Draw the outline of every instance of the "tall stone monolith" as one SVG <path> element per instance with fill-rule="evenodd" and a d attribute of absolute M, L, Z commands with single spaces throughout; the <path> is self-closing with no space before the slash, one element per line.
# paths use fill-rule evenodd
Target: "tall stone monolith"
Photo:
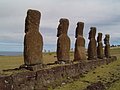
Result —
<path fill-rule="evenodd" d="M 103 54 L 103 50 L 102 37 L 102 33 L 98 33 L 97 42 L 98 43 L 97 48 L 97 56 L 99 59 L 103 59 L 104 55 Z"/>
<path fill-rule="evenodd" d="M 29 9 L 27 12 L 27 16 L 25 20 L 25 30 L 24 45 L 24 61 L 25 65 L 32 65 L 41 64 L 42 62 L 42 56 L 43 44 L 43 40 L 42 36 L 39 32 L 39 26 L 40 22 L 41 14 L 39 11 L 35 10 L 33 10 Z"/>
<path fill-rule="evenodd" d="M 91 29 L 89 33 L 89 38 L 88 39 L 90 40 L 88 46 L 88 60 L 98 59 L 97 58 L 97 43 L 95 38 L 96 34 L 96 27 L 92 27 L 89 29 Z"/>
<path fill-rule="evenodd" d="M 109 44 L 110 35 L 108 34 L 106 34 L 104 40 L 105 48 L 104 49 L 104 53 L 106 58 L 110 58 L 110 42 Z"/>
<path fill-rule="evenodd" d="M 77 61 L 86 60 L 85 46 L 85 40 L 83 36 L 84 23 L 82 22 L 78 22 L 77 24 L 75 38 L 76 38 L 75 47 L 74 56 L 74 60 Z"/>
<path fill-rule="evenodd" d="M 61 18 L 59 21 L 59 24 L 57 30 L 58 30 L 57 33 L 58 40 L 57 41 L 57 58 L 58 62 L 62 63 L 61 62 L 67 63 L 68 61 L 69 63 L 70 58 L 70 54 L 69 56 L 70 50 L 70 39 L 67 34 L 69 25 L 69 20 L 65 18 Z"/>

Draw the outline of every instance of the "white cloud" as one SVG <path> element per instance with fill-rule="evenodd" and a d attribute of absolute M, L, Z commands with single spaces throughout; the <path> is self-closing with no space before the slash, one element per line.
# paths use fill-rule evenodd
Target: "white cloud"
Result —
<path fill-rule="evenodd" d="M 27 9 L 29 9 L 30 8 L 39 10 L 42 13 L 40 27 L 40 31 L 42 34 L 44 38 L 44 41 L 45 45 L 50 44 L 56 45 L 56 29 L 58 25 L 59 22 L 58 22 L 61 17 L 65 17 L 69 19 L 70 22 L 69 31 L 68 31 L 72 42 L 72 46 L 74 46 L 74 40 L 75 40 L 74 36 L 75 32 L 76 24 L 78 21 L 83 21 L 85 24 L 84 35 L 86 39 L 86 42 L 88 42 L 88 36 L 89 28 L 92 26 L 96 26 L 98 31 L 99 32 L 103 32 L 103 34 L 107 33 L 111 34 L 111 37 L 116 39 L 119 38 L 120 34 L 119 27 L 120 29 L 120 17 L 119 19 L 120 13 L 120 1 L 118 0 L 74 0 L 56 0 L 52 1 L 48 0 L 18 0 L 20 1 L 14 0 L 9 0 L 11 1 L 5 0 L 0 0 L 0 6 L 1 10 L 0 19 L 0 42 L 11 42 L 15 43 L 19 41 L 19 43 L 22 43 L 23 41 L 24 29 L 24 20 L 26 16 Z"/>

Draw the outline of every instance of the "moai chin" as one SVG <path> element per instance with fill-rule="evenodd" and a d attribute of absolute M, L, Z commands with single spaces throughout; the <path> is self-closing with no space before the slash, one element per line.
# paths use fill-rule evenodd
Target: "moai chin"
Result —
<path fill-rule="evenodd" d="M 102 37 L 102 33 L 98 33 L 97 42 L 98 43 L 97 50 L 97 56 L 99 59 L 103 59 L 104 55 L 103 54 L 103 50 Z"/>
<path fill-rule="evenodd" d="M 92 27 L 89 29 L 91 29 L 89 33 L 89 38 L 88 39 L 90 40 L 88 46 L 88 60 L 98 59 L 97 58 L 97 43 L 95 38 L 96 32 L 96 27 Z"/>
<path fill-rule="evenodd" d="M 69 20 L 64 18 L 62 18 L 59 20 L 59 24 L 57 30 L 58 30 L 57 33 L 58 40 L 57 41 L 57 58 L 58 62 L 62 63 L 61 62 L 67 63 L 68 61 L 69 63 L 70 58 L 69 54 L 70 50 L 70 39 L 67 34 L 69 25 Z"/>
<path fill-rule="evenodd" d="M 24 61 L 25 65 L 33 65 L 42 64 L 42 56 L 43 44 L 43 40 L 42 36 L 39 32 L 39 26 L 40 22 L 41 14 L 39 11 L 35 10 L 33 10 L 29 9 L 27 12 L 27 16 L 25 20 L 25 30 L 24 45 Z"/>
<path fill-rule="evenodd" d="M 106 58 L 110 58 L 110 42 L 109 44 L 110 35 L 108 34 L 106 34 L 104 40 L 105 47 L 104 52 Z"/>
<path fill-rule="evenodd" d="M 75 46 L 74 59 L 76 61 L 86 60 L 85 47 L 85 40 L 83 36 L 84 23 L 82 22 L 78 22 L 77 24 L 75 37 L 76 39 Z"/>

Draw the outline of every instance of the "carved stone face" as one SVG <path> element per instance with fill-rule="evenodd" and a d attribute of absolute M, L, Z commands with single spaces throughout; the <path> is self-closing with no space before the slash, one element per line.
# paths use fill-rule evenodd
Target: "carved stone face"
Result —
<path fill-rule="evenodd" d="M 102 33 L 98 33 L 97 42 L 102 41 Z"/>
<path fill-rule="evenodd" d="M 104 44 L 109 44 L 110 35 L 108 34 L 105 35 Z"/>
<path fill-rule="evenodd" d="M 89 38 L 87 39 L 95 38 L 96 32 L 96 27 L 92 27 L 89 29 L 91 29 L 89 33 Z"/>
<path fill-rule="evenodd" d="M 78 36 L 79 35 L 83 36 L 83 32 L 84 24 L 83 22 L 78 22 L 77 24 L 75 37 L 76 39 Z"/>
<path fill-rule="evenodd" d="M 29 9 L 27 12 L 27 16 L 25 20 L 25 33 L 31 31 L 33 31 L 33 29 L 39 31 L 39 28 L 38 30 L 40 22 L 41 14 L 39 11 L 35 10 L 33 10 Z"/>
<path fill-rule="evenodd" d="M 57 30 L 58 30 L 57 35 L 58 38 L 62 33 L 63 27 L 61 26 L 63 26 L 61 22 L 59 20 L 59 24 Z"/>
<path fill-rule="evenodd" d="M 58 37 L 62 34 L 67 34 L 69 23 L 68 19 L 66 19 L 62 18 L 61 20 L 60 18 L 59 24 L 57 30 L 58 30 L 57 33 L 57 37 Z"/>

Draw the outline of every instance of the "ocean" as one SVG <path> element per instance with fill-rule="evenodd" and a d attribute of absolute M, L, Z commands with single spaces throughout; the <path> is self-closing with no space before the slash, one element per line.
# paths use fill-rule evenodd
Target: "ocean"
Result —
<path fill-rule="evenodd" d="M 23 52 L 9 52 L 11 51 L 7 52 L 9 51 L 3 51 L 5 52 L 0 52 L 0 56 L 16 56 L 23 55 Z"/>

